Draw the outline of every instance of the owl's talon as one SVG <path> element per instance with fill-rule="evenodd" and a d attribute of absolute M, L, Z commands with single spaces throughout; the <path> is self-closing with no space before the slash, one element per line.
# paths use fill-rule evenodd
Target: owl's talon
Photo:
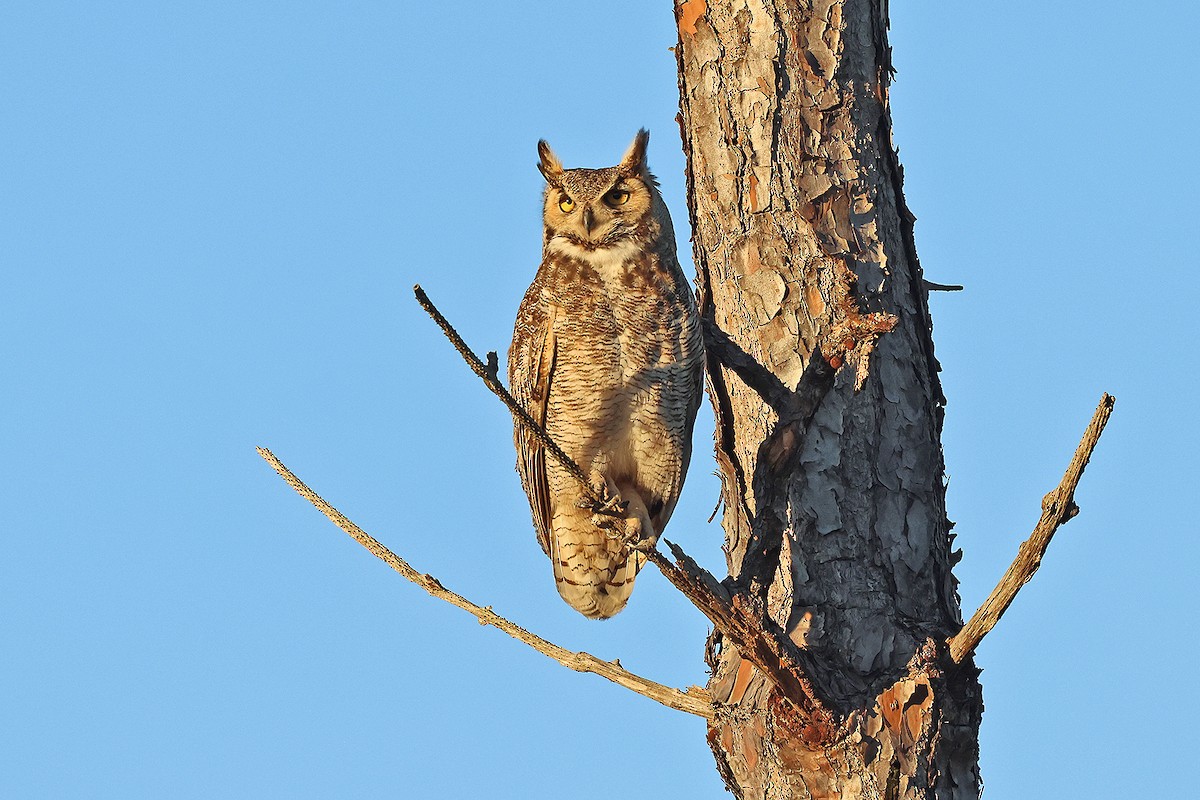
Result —
<path fill-rule="evenodd" d="M 656 549 L 657 537 L 645 536 L 639 536 L 635 538 L 630 537 L 627 542 L 630 549 L 642 552 L 648 552 Z"/>
<path fill-rule="evenodd" d="M 644 532 L 639 531 L 636 536 L 632 536 L 628 537 L 627 542 L 628 547 L 632 550 L 645 553 L 655 550 L 657 546 L 658 536 L 653 534 L 648 536 Z"/>
<path fill-rule="evenodd" d="M 657 534 L 647 532 L 642 522 L 636 519 L 627 519 L 625 525 L 624 540 L 626 545 L 632 550 L 644 552 L 655 549 L 658 538 Z"/>
<path fill-rule="evenodd" d="M 599 503 L 589 504 L 594 514 L 606 515 L 616 517 L 624 514 L 628 506 L 628 501 L 622 501 L 619 495 L 614 494 L 604 499 Z"/>

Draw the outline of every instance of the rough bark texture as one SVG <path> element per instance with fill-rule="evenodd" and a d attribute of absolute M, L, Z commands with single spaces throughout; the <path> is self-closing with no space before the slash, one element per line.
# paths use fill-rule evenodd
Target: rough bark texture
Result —
<path fill-rule="evenodd" d="M 943 401 L 932 346 L 927 301 L 892 139 L 888 99 L 890 64 L 885 0 L 738 0 L 717 4 L 677 0 L 682 136 L 687 157 L 694 250 L 710 341 L 710 392 L 717 416 L 716 452 L 722 476 L 729 594 L 745 607 L 762 608 L 796 656 L 833 725 L 814 725 L 810 714 L 714 634 L 708 654 L 714 673 L 708 688 L 721 706 L 708 734 L 720 769 L 732 792 L 743 798 L 977 798 L 977 738 L 982 706 L 976 671 L 970 659 L 957 666 L 949 658 L 945 641 L 961 627 L 940 445 Z M 797 411 L 797 398 L 816 398 L 815 412 Z"/>

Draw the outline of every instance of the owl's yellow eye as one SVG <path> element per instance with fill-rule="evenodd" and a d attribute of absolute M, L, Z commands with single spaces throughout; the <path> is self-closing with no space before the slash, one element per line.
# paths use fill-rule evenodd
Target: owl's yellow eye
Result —
<path fill-rule="evenodd" d="M 623 205 L 629 200 L 630 192 L 620 189 L 613 189 L 604 196 L 604 202 L 611 207 L 615 207 Z"/>
<path fill-rule="evenodd" d="M 564 195 L 560 201 L 559 204 L 560 209 L 565 213 L 569 213 L 575 208 L 575 202 L 570 198 Z"/>

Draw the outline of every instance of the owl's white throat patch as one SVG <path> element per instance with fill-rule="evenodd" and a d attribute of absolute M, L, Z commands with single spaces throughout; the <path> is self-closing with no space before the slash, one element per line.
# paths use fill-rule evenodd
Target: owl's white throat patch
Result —
<path fill-rule="evenodd" d="M 632 237 L 623 238 L 610 245 L 588 249 L 560 236 L 556 236 L 547 243 L 549 253 L 565 256 L 581 261 L 593 268 L 605 282 L 618 279 L 622 276 L 628 263 L 642 255 L 644 248 Z"/>

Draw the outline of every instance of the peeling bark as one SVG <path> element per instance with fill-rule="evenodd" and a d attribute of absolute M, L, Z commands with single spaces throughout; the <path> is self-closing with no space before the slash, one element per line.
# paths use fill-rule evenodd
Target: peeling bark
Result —
<path fill-rule="evenodd" d="M 710 395 L 717 417 L 716 450 L 725 504 L 726 589 L 736 605 L 760 609 L 796 655 L 828 719 L 823 722 L 714 633 L 708 653 L 713 675 L 708 688 L 720 706 L 707 736 L 730 790 L 745 798 L 977 798 L 977 740 L 982 704 L 975 666 L 950 660 L 945 641 L 962 626 L 955 580 L 940 441 L 943 401 L 933 350 L 927 300 L 891 133 L 888 90 L 891 71 L 885 0 L 740 0 L 719 4 L 677 2 L 681 115 L 695 256 L 708 335 Z"/>

